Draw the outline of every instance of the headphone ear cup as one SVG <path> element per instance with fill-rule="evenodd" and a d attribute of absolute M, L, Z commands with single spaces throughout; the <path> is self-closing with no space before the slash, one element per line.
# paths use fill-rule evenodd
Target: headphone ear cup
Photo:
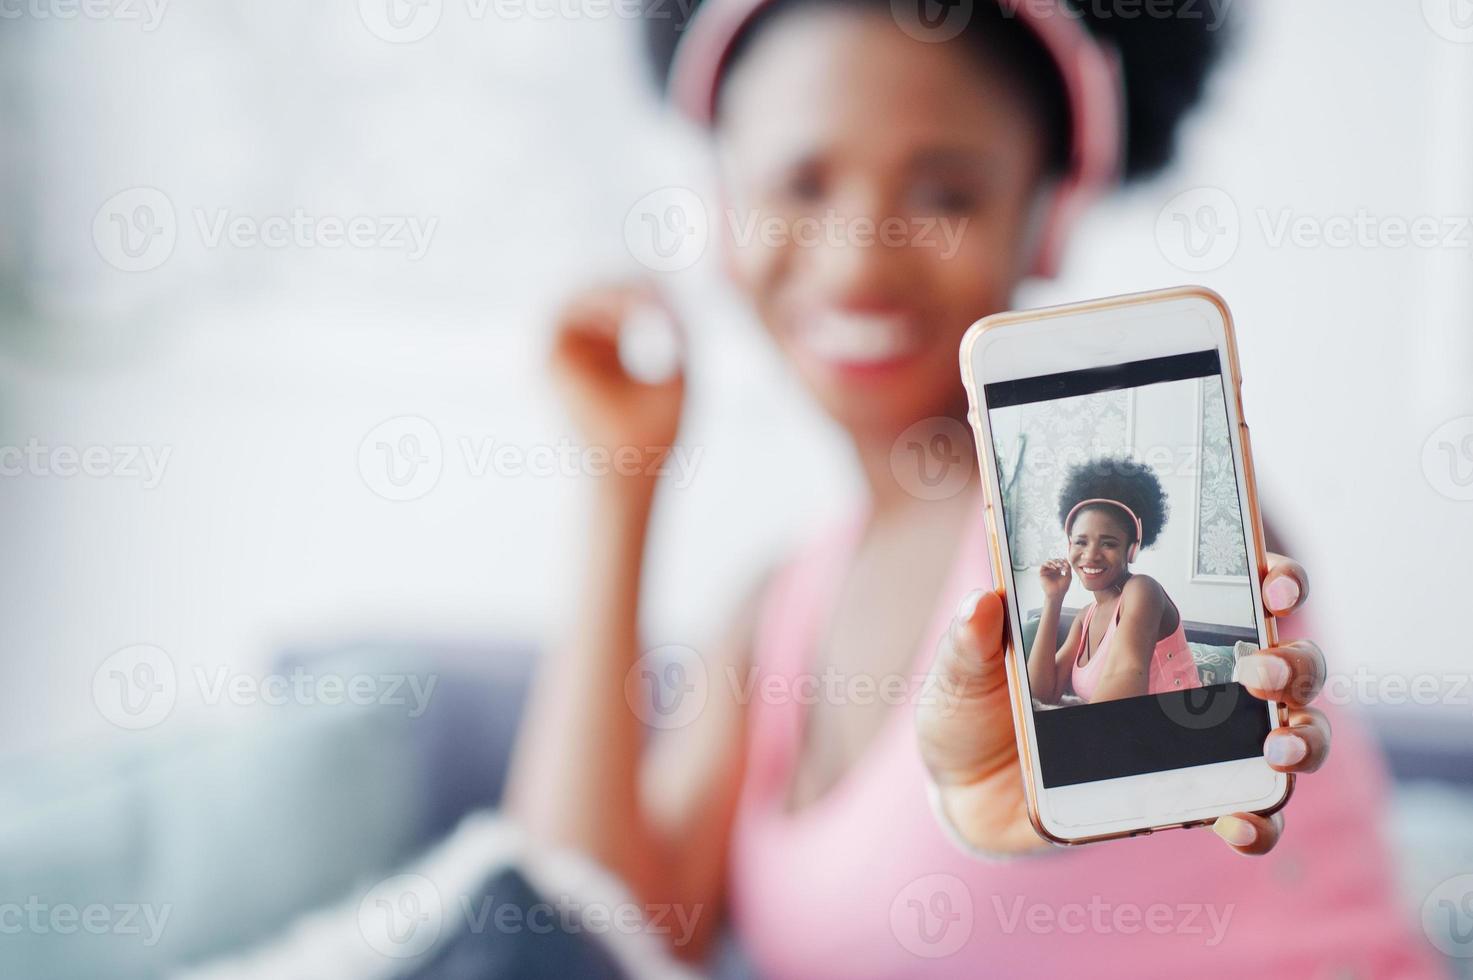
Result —
<path fill-rule="evenodd" d="M 1055 189 L 1046 203 L 1036 231 L 1028 274 L 1037 278 L 1052 279 L 1057 277 L 1064 250 L 1079 212 L 1085 204 L 1073 180 L 1067 180 Z"/>
<path fill-rule="evenodd" d="M 1139 549 L 1139 542 L 1134 542 L 1130 547 L 1128 551 L 1128 561 L 1133 562 L 1136 560 Z"/>

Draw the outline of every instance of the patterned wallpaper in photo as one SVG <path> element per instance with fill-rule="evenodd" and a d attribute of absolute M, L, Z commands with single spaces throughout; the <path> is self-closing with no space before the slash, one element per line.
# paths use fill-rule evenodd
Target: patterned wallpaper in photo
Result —
<path fill-rule="evenodd" d="M 1246 577 L 1248 570 L 1245 541 L 1233 462 L 1228 440 L 1227 420 L 1221 379 L 1210 378 L 1201 380 L 1201 415 L 1200 426 L 1201 464 L 1198 476 L 1197 517 L 1193 577 Z"/>
<path fill-rule="evenodd" d="M 1015 569 L 1034 567 L 1062 552 L 1063 534 L 1057 511 L 1057 498 L 1064 471 L 1075 463 L 1106 453 L 1121 454 L 1131 450 L 1131 401 L 1129 391 L 1117 390 L 1023 405 L 1019 436 L 1014 446 L 996 446 L 1008 514 L 1015 518 L 1009 521 L 1010 547 Z"/>

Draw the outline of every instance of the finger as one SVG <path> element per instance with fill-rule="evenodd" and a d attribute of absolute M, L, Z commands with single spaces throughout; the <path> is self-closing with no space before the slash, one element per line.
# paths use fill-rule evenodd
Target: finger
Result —
<path fill-rule="evenodd" d="M 630 311 L 641 305 L 664 305 L 654 285 L 641 279 L 633 282 L 619 283 L 587 291 L 576 298 L 562 311 L 558 321 L 568 329 L 588 333 L 616 336 L 621 322 Z"/>
<path fill-rule="evenodd" d="M 950 627 L 941 639 L 933 672 L 948 682 L 958 685 L 957 692 L 970 696 L 981 695 L 1006 682 L 1003 654 L 1003 604 L 998 592 L 977 590 L 962 598 Z"/>
<path fill-rule="evenodd" d="M 1261 855 L 1271 851 L 1282 835 L 1283 825 L 1282 812 L 1277 812 L 1268 817 L 1250 813 L 1239 813 L 1218 818 L 1213 827 L 1213 831 L 1241 855 Z"/>
<path fill-rule="evenodd" d="M 1003 638 L 1004 631 L 1003 604 L 998 593 L 977 590 L 964 597 L 953 620 L 938 642 L 937 654 L 915 714 L 924 762 L 938 784 L 973 783 L 987 773 L 1008 769 L 1016 780 L 1016 746 L 1008 697 Z"/>
<path fill-rule="evenodd" d="M 1316 709 L 1308 708 L 1289 713 L 1287 725 L 1274 729 L 1265 740 L 1264 757 L 1271 767 L 1282 772 L 1312 773 L 1319 769 L 1328 756 L 1331 738 L 1330 724 L 1324 714 Z"/>
<path fill-rule="evenodd" d="M 1309 581 L 1307 572 L 1299 562 L 1281 555 L 1269 553 L 1269 570 L 1263 582 L 1262 591 L 1264 606 L 1269 613 L 1276 617 L 1288 615 L 1303 605 L 1309 594 Z"/>
<path fill-rule="evenodd" d="M 1234 675 L 1254 696 L 1263 700 L 1283 702 L 1294 708 L 1306 706 L 1320 693 L 1326 678 L 1325 658 L 1319 647 L 1311 641 L 1300 639 L 1284 645 L 1255 652 L 1239 660 Z"/>
<path fill-rule="evenodd" d="M 679 387 L 683 384 L 689 349 L 684 329 L 664 299 L 645 283 L 607 289 L 602 295 L 583 297 L 565 312 L 555 332 L 550 358 L 555 375 L 570 374 L 580 385 L 592 378 L 601 378 L 617 384 L 632 382 L 651 387 Z"/>

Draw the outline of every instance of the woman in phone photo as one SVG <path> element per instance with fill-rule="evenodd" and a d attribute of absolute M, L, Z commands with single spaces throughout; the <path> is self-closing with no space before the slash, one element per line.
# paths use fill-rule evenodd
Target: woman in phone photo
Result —
<path fill-rule="evenodd" d="M 1182 615 L 1161 584 L 1151 576 L 1132 572 L 1130 566 L 1140 549 L 1153 545 L 1169 514 L 1165 492 L 1155 474 L 1144 464 L 1126 458 L 1104 457 L 1074 467 L 1067 475 L 1059 499 L 1060 520 L 1068 545 L 1067 558 L 1044 561 L 1038 571 L 1044 599 L 1037 633 L 1028 659 L 1030 687 L 1034 697 L 1046 704 L 1056 704 L 1066 692 L 1088 703 L 1196 688 L 1202 684 L 1187 641 Z M 1075 616 L 1063 644 L 1052 650 L 1067 593 L 1075 572 L 1094 600 Z"/>
<path fill-rule="evenodd" d="M 640 631 L 646 543 L 659 506 L 653 467 L 599 479 L 585 536 L 582 585 L 566 602 L 567 641 L 547 653 L 521 728 L 507 807 L 541 842 L 589 854 L 646 901 L 702 909 L 694 939 L 673 953 L 700 962 L 728 931 L 762 978 L 1118 976 L 1424 976 L 1425 961 L 1392 897 L 1389 860 L 1377 826 L 1385 791 L 1377 749 L 1354 719 L 1335 719 L 1336 775 L 1303 778 L 1286 813 L 1224 816 L 1215 827 L 1058 853 L 1029 824 L 1003 661 L 1003 606 L 993 582 L 957 350 L 970 323 L 1011 306 L 1021 280 L 1054 269 L 1070 218 L 1093 192 L 1154 173 L 1171 160 L 1178 124 L 1203 92 L 1221 37 L 1167 3 L 1150 16 L 1117 16 L 1059 0 L 986 0 L 942 7 L 965 18 L 955 32 L 928 30 L 914 3 L 885 0 L 704 0 L 694 5 L 654 3 L 646 14 L 656 75 L 674 103 L 710 133 L 724 214 L 855 223 L 854 241 L 783 236 L 723 244 L 724 266 L 739 296 L 813 401 L 841 430 L 864 481 L 866 505 L 795 548 L 699 655 L 707 683 L 702 709 L 677 731 L 650 734 L 626 692 L 654 638 Z M 570 416 L 589 446 L 668 447 L 677 439 L 688 378 L 683 370 L 660 382 L 635 378 L 619 359 L 619 332 L 656 291 L 640 281 L 592 287 L 571 296 L 557 325 L 551 364 Z M 1123 669 L 1178 634 L 1180 618 L 1160 588 L 1129 572 L 1128 551 L 1156 531 L 1149 502 L 1131 499 L 1142 529 L 1105 504 L 1074 514 L 1086 579 L 1114 635 L 1090 640 L 1080 665 L 1096 698 L 1150 690 L 1150 672 Z M 1240 676 L 1254 696 L 1289 704 L 1288 723 L 1268 735 L 1264 756 L 1279 772 L 1312 773 L 1329 759 L 1330 723 L 1312 700 L 1325 679 L 1324 656 L 1290 621 L 1282 645 L 1249 657 Z M 1036 933 L 1010 915 L 1017 902 L 1089 903 L 1093 898 L 1142 909 L 1187 904 L 1232 910 L 1230 923 L 1212 941 L 1190 928 L 1143 936 L 1115 929 Z M 963 433 L 946 446 L 973 475 L 963 491 L 941 498 L 907 489 L 893 466 L 898 441 L 916 426 Z M 907 704 L 857 697 L 766 697 L 824 673 L 849 678 L 930 677 Z M 1287 616 L 1309 595 L 1308 574 L 1295 561 L 1275 555 L 1264 588 L 1270 615 Z M 859 235 L 890 220 L 913 232 L 878 242 Z M 683 324 L 692 349 L 703 343 L 701 323 Z"/>

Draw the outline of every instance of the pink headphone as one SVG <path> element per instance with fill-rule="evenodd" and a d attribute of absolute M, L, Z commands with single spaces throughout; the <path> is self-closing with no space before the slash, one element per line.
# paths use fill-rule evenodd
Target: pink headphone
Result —
<path fill-rule="evenodd" d="M 1079 20 L 1080 15 L 1064 6 L 1063 0 L 995 0 L 1006 15 L 1015 16 L 1031 30 L 1052 57 L 1064 83 L 1072 122 L 1069 169 L 1054 192 L 1040 230 L 1031 273 L 1047 278 L 1056 275 L 1067 235 L 1088 205 L 1116 181 L 1119 170 L 1124 119 L 1123 89 L 1118 56 L 1093 38 Z M 718 85 L 732 46 L 744 27 L 774 0 L 705 0 L 693 15 L 677 45 L 671 69 L 670 86 L 672 100 L 685 115 L 704 127 L 713 124 Z"/>
<path fill-rule="evenodd" d="M 1143 536 L 1142 523 L 1133 510 L 1120 501 L 1107 498 L 1088 498 L 1077 503 L 1070 509 L 1063 523 L 1067 538 L 1070 533 L 1074 517 L 1081 508 L 1091 504 L 1106 504 L 1114 506 L 1124 511 L 1133 521 L 1135 533 L 1135 539 L 1128 550 L 1127 561 L 1132 562 L 1136 560 Z"/>

